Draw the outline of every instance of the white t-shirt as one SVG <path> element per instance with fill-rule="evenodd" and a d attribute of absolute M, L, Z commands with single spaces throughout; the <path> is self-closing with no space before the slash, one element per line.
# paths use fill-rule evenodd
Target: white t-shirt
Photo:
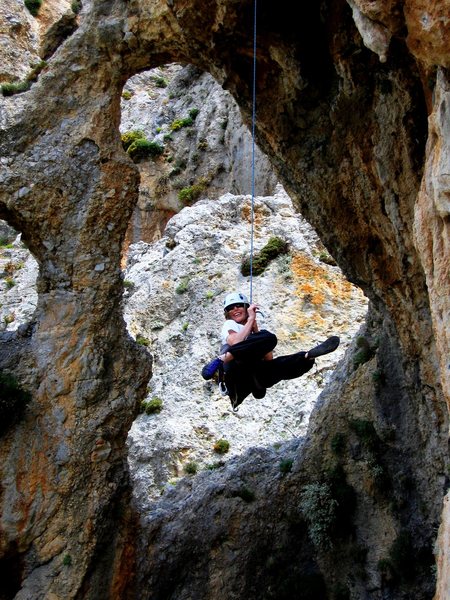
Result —
<path fill-rule="evenodd" d="M 238 323 L 230 319 L 226 320 L 222 327 L 221 332 L 221 338 L 222 344 L 227 344 L 227 338 L 229 334 L 229 331 L 233 331 L 237 333 L 238 333 L 244 329 L 244 325 Z"/>

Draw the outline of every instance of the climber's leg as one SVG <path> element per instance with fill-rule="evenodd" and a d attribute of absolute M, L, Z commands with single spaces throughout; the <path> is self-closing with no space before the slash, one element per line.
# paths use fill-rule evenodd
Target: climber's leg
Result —
<path fill-rule="evenodd" d="M 262 330 L 253 334 L 252 334 L 245 340 L 229 347 L 228 352 L 232 354 L 235 360 L 239 363 L 253 363 L 261 360 L 270 352 L 274 349 L 277 343 L 277 339 L 274 334 L 266 330 Z"/>
<path fill-rule="evenodd" d="M 256 379 L 262 387 L 268 388 L 283 380 L 288 380 L 300 377 L 311 369 L 315 363 L 314 359 L 305 358 L 305 352 L 300 352 L 295 354 L 278 357 L 271 361 L 267 361 L 259 364 L 255 372 Z"/>
<path fill-rule="evenodd" d="M 246 365 L 240 364 L 235 361 L 232 361 L 224 365 L 224 379 L 233 409 L 237 408 L 250 393 L 252 393 L 253 381 L 251 371 Z"/>

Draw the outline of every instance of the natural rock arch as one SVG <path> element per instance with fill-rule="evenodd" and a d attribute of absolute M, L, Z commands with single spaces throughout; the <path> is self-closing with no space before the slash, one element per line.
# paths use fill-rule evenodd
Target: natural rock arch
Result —
<path fill-rule="evenodd" d="M 149 357 L 129 340 L 121 317 L 120 249 L 137 193 L 137 172 L 121 151 L 118 129 L 120 94 L 125 81 L 136 72 L 172 61 L 192 63 L 212 73 L 236 98 L 248 123 L 250 111 L 251 35 L 252 5 L 219 0 L 205 12 L 202 2 L 84 1 L 78 28 L 54 54 L 29 92 L 3 100 L 0 187 L 0 216 L 18 229 L 39 263 L 39 299 L 32 336 L 8 342 L 1 367 L 13 370 L 34 395 L 25 419 L 2 439 L 2 565 L 21 564 L 8 597 L 83 598 L 132 597 L 134 520 L 128 505 L 124 440 L 150 372 Z M 424 537 L 428 543 L 442 498 L 447 413 L 444 401 L 448 331 L 445 327 L 448 305 L 441 297 L 449 261 L 444 234 L 448 221 L 444 160 L 448 146 L 445 128 L 448 100 L 448 45 L 437 14 L 429 13 L 431 28 L 419 29 L 420 2 L 408 2 L 402 15 L 389 3 L 380 3 L 376 16 L 358 2 L 352 8 L 363 38 L 386 62 L 364 46 L 348 5 L 341 1 L 303 8 L 301 18 L 293 19 L 288 7 L 261 2 L 259 10 L 257 137 L 282 181 L 350 280 L 360 285 L 371 299 L 385 368 L 398 377 L 388 381 L 388 388 L 398 394 L 397 427 L 403 427 L 390 458 L 394 463 L 407 436 L 421 437 L 421 447 L 409 445 L 408 466 L 418 465 L 416 499 L 430 501 Z M 380 413 L 387 414 L 396 396 L 385 391 Z M 381 24 L 381 41 L 373 47 L 373 17 Z M 427 103 L 432 115 L 427 152 Z M 441 169 L 442 178 L 431 179 L 431 169 Z M 317 447 L 311 443 L 310 460 L 317 459 Z M 425 84 L 435 88 L 432 98 Z"/>

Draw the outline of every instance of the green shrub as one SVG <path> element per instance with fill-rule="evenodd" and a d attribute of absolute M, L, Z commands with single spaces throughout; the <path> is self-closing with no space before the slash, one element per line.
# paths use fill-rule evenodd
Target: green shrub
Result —
<path fill-rule="evenodd" d="M 198 465 L 195 461 L 191 461 L 187 463 L 186 463 L 184 467 L 184 472 L 187 474 L 191 475 L 195 475 L 198 471 Z"/>
<path fill-rule="evenodd" d="M 182 120 L 178 119 L 176 120 L 175 120 L 171 123 L 170 128 L 173 131 L 177 131 L 182 128 Z"/>
<path fill-rule="evenodd" d="M 378 435 L 372 422 L 365 420 L 357 420 L 349 421 L 350 428 L 354 431 L 368 455 L 368 464 L 377 491 L 386 494 L 391 487 L 391 480 L 388 472 L 383 464 L 382 455 L 382 441 Z"/>
<path fill-rule="evenodd" d="M 144 412 L 149 415 L 161 412 L 163 407 L 163 403 L 161 399 L 155 396 L 150 400 L 145 400 L 141 403 L 141 407 Z"/>
<path fill-rule="evenodd" d="M 184 127 L 188 127 L 192 125 L 193 125 L 193 119 L 192 117 L 188 117 L 181 120 L 181 126 Z"/>
<path fill-rule="evenodd" d="M 80 10 L 81 12 L 82 4 L 80 0 L 72 0 L 71 7 L 73 13 L 75 14 L 79 14 Z"/>
<path fill-rule="evenodd" d="M 224 454 L 228 452 L 230 447 L 230 442 L 225 439 L 220 439 L 215 442 L 215 443 L 213 448 L 216 453 L 220 454 Z"/>
<path fill-rule="evenodd" d="M 325 251 L 321 252 L 319 256 L 319 260 L 324 263 L 332 266 L 336 266 L 336 262 L 332 256 L 328 253 L 328 252 Z"/>
<path fill-rule="evenodd" d="M 163 146 L 156 142 L 152 142 L 146 139 L 139 138 L 133 141 L 128 147 L 127 152 L 134 161 L 142 160 L 148 158 L 153 158 L 158 156 L 162 154 L 164 150 Z"/>
<path fill-rule="evenodd" d="M 30 89 L 32 82 L 37 81 L 39 75 L 43 69 L 47 66 L 47 61 L 42 60 L 37 63 L 33 65 L 31 70 L 27 76 L 25 80 L 2 84 L 1 89 L 3 96 L 11 96 L 20 93 L 24 92 Z"/>
<path fill-rule="evenodd" d="M 129 100 L 133 97 L 133 93 L 131 91 L 125 90 L 122 93 L 122 98 L 125 100 Z"/>
<path fill-rule="evenodd" d="M 166 88 L 168 84 L 164 77 L 160 76 L 154 76 L 150 79 L 152 79 L 156 86 L 157 87 L 162 88 Z"/>
<path fill-rule="evenodd" d="M 124 280 L 123 283 L 123 287 L 130 290 L 134 288 L 135 286 L 134 282 L 133 282 L 129 280 Z"/>
<path fill-rule="evenodd" d="M 374 383 L 376 387 L 378 387 L 384 385 L 386 381 L 386 377 L 384 373 L 382 371 L 376 370 L 372 375 L 372 380 Z"/>
<path fill-rule="evenodd" d="M 125 132 L 125 133 L 121 135 L 122 146 L 125 151 L 127 151 L 129 147 L 130 147 L 132 143 L 139 139 L 146 139 L 144 133 L 140 130 L 132 130 L 134 131 Z"/>
<path fill-rule="evenodd" d="M 273 260 L 279 256 L 287 253 L 289 249 L 288 243 L 278 237 L 272 237 L 262 249 L 259 253 L 254 254 L 252 264 L 253 275 L 261 275 Z M 243 276 L 250 276 L 250 257 L 245 257 L 242 262 L 241 267 L 241 272 Z"/>
<path fill-rule="evenodd" d="M 189 278 L 188 277 L 184 277 L 186 278 L 183 278 L 179 285 L 177 286 L 175 290 L 177 294 L 181 294 L 185 293 L 188 289 L 189 282 Z"/>
<path fill-rule="evenodd" d="M 206 467 L 209 470 L 214 470 L 222 467 L 226 464 L 222 461 L 218 461 L 216 462 L 207 464 Z"/>
<path fill-rule="evenodd" d="M 32 64 L 32 69 L 28 75 L 27 74 L 26 80 L 30 82 L 34 82 L 37 81 L 39 75 L 43 69 L 47 66 L 47 62 L 43 60 L 42 60 L 37 63 L 33 65 Z"/>
<path fill-rule="evenodd" d="M 31 395 L 20 387 L 14 376 L 6 373 L 0 372 L 0 435 L 6 432 L 8 428 L 18 422 L 22 416 L 27 405 L 31 399 Z"/>
<path fill-rule="evenodd" d="M 171 131 L 177 131 L 185 127 L 191 126 L 193 123 L 193 118 L 189 116 L 189 117 L 182 119 L 177 119 L 172 122 L 170 126 Z"/>
<path fill-rule="evenodd" d="M 197 183 L 192 185 L 188 187 L 182 188 L 178 194 L 178 197 L 180 201 L 187 205 L 189 205 L 199 198 L 202 193 L 204 192 L 208 185 L 208 181 L 206 177 L 201 177 Z"/>
<path fill-rule="evenodd" d="M 27 80 L 28 81 L 22 81 L 2 84 L 1 89 L 3 96 L 11 96 L 20 93 L 24 92 L 30 89 L 31 85 L 31 82 Z"/>
<path fill-rule="evenodd" d="M 191 186 L 181 189 L 178 195 L 179 200 L 183 202 L 185 204 L 189 204 L 195 200 L 198 196 L 193 186 Z"/>
<path fill-rule="evenodd" d="M 72 562 L 72 558 L 70 554 L 66 554 L 63 559 L 63 561 L 62 561 L 64 566 L 71 566 Z"/>
<path fill-rule="evenodd" d="M 16 285 L 16 283 L 12 277 L 6 277 L 4 281 L 8 289 L 10 289 Z"/>
<path fill-rule="evenodd" d="M 304 487 L 300 496 L 300 510 L 307 524 L 310 538 L 314 545 L 319 549 L 324 549 L 329 548 L 332 544 L 330 534 L 336 519 L 336 515 L 337 501 L 333 498 L 330 485 L 325 482 L 323 483 L 315 482 Z"/>
<path fill-rule="evenodd" d="M 136 343 L 140 345 L 146 346 L 146 347 L 150 345 L 150 341 L 145 337 L 139 334 L 136 337 Z"/>
<path fill-rule="evenodd" d="M 195 120 L 199 113 L 200 112 L 198 108 L 194 108 L 190 109 L 188 114 L 191 119 Z"/>
<path fill-rule="evenodd" d="M 36 17 L 38 14 L 41 7 L 42 3 L 43 0 L 24 0 L 24 3 L 26 7 L 32 15 Z"/>
<path fill-rule="evenodd" d="M 291 459 L 284 459 L 280 461 L 280 463 L 279 467 L 281 473 L 286 474 L 292 471 L 293 460 Z"/>

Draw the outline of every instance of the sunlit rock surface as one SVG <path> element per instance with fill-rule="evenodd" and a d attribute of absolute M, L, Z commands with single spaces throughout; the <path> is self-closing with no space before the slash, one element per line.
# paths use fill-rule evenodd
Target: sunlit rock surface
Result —
<path fill-rule="evenodd" d="M 180 193 L 196 185 L 200 190 L 196 198 L 217 198 L 227 191 L 234 194 L 252 193 L 252 142 L 250 132 L 243 124 L 236 101 L 210 75 L 191 66 L 166 65 L 160 68 L 134 76 L 125 85 L 121 103 L 121 134 L 139 131 L 150 141 L 164 147 L 164 157 L 155 161 L 139 161 L 138 166 L 140 174 L 139 199 L 130 222 L 126 237 L 127 244 L 139 241 L 151 242 L 159 239 L 169 218 L 193 200 L 180 200 Z M 255 145 L 254 151 L 255 187 L 254 192 L 258 195 L 270 195 L 275 191 L 276 178 L 267 158 Z"/>
<path fill-rule="evenodd" d="M 260 304 L 264 316 L 259 325 L 275 332 L 278 338 L 277 356 L 308 349 L 332 334 L 339 335 L 342 343 L 338 351 L 318 359 L 312 371 L 299 379 L 281 383 L 270 389 L 261 401 L 249 396 L 237 413 L 233 413 L 228 396 L 221 396 L 215 382 L 205 382 L 200 374 L 203 365 L 216 356 L 221 345 L 219 334 L 223 319 L 223 298 L 228 291 L 237 289 L 249 294 L 249 278 L 241 275 L 240 269 L 243 256 L 248 256 L 250 249 L 250 197 L 227 194 L 215 201 L 203 200 L 170 219 L 162 240 L 152 245 L 142 243 L 129 247 L 129 265 L 125 273 L 126 288 L 125 319 L 132 335 L 146 344 L 154 357 L 154 374 L 149 386 L 148 402 L 157 397 L 164 403 L 161 413 L 139 416 L 130 432 L 129 453 L 135 494 L 141 511 L 146 512 L 168 482 L 186 474 L 185 469 L 194 462 L 199 470 L 255 446 L 268 446 L 305 435 L 314 402 L 364 320 L 368 303 L 359 290 L 347 282 L 338 268 L 326 264 L 327 255 L 310 226 L 294 212 L 291 201 L 280 187 L 275 197 L 257 197 L 255 203 L 255 255 L 274 235 L 289 243 L 289 253 L 278 257 L 263 274 L 253 279 L 253 299 Z M 223 458 L 213 451 L 218 439 L 228 439 L 231 451 Z"/>

